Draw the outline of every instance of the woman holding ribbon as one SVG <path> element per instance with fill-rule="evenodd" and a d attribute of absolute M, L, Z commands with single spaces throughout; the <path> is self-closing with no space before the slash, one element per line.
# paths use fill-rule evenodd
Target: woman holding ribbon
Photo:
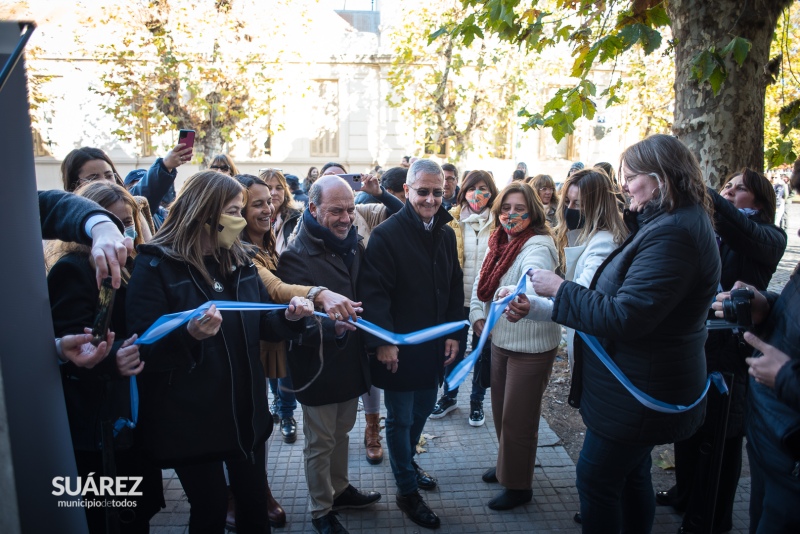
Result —
<path fill-rule="evenodd" d="M 763 175 L 746 168 L 725 179 L 719 193 L 708 190 L 714 202 L 714 219 L 719 253 L 722 264 L 720 286 L 723 291 L 730 291 L 736 281 L 742 281 L 755 290 L 765 291 L 786 248 L 787 236 L 774 222 L 776 197 L 772 185 Z M 742 467 L 742 450 L 748 389 L 748 366 L 745 360 L 753 354 L 753 348 L 743 341 L 743 332 L 729 329 L 711 330 L 704 346 L 708 372 L 721 371 L 733 374 L 732 393 L 715 508 L 713 533 L 726 532 L 732 529 L 733 504 Z M 687 531 L 696 531 L 698 517 L 708 508 L 704 488 L 707 480 L 712 479 L 710 462 L 703 461 L 703 452 L 712 442 L 721 407 L 713 396 L 709 401 L 705 421 L 700 430 L 688 439 L 675 443 L 675 464 L 676 484 L 667 491 L 659 491 L 656 495 L 657 502 L 686 512 L 683 523 Z"/>
<path fill-rule="evenodd" d="M 472 290 L 488 246 L 489 239 L 496 226 L 492 210 L 493 202 L 497 196 L 497 188 L 489 172 L 477 170 L 469 173 L 461 187 L 457 200 L 457 205 L 448 211 L 454 219 L 448 223 L 455 231 L 459 261 L 462 269 L 465 300 L 464 305 L 464 317 L 469 318 Z M 486 389 L 480 385 L 480 372 L 473 373 L 470 401 L 470 411 L 468 421 L 471 426 L 482 426 L 485 421 L 483 405 Z M 451 390 L 445 382 L 443 394 L 435 406 L 430 418 L 435 419 L 443 417 L 457 406 L 458 386 Z M 467 328 L 459 344 L 459 354 L 455 361 L 445 370 L 447 375 L 463 360 L 467 344 Z M 478 335 L 473 331 L 472 348 L 478 345 Z M 489 364 L 489 353 L 484 359 L 481 355 L 481 363 Z M 485 346 L 483 352 L 489 352 L 491 347 Z"/>
<path fill-rule="evenodd" d="M 600 339 L 592 350 L 582 336 L 575 339 L 575 365 L 569 403 L 579 408 L 588 430 L 577 466 L 577 481 L 584 532 L 651 532 L 655 503 L 650 475 L 652 446 L 687 439 L 703 422 L 705 401 L 693 405 L 704 392 L 706 369 L 703 347 L 707 335 L 705 321 L 720 278 L 720 261 L 711 220 L 712 204 L 702 180 L 699 164 L 690 150 L 672 135 L 654 135 L 627 148 L 622 154 L 621 174 L 624 192 L 631 197 L 630 208 L 623 217 L 632 234 L 599 267 L 589 288 L 564 280 L 547 270 L 535 270 L 531 279 L 537 295 L 554 298 L 553 321 Z M 601 361 L 606 352 L 632 385 L 624 385 Z"/>
<path fill-rule="evenodd" d="M 231 489 L 237 502 L 236 519 L 238 532 L 269 532 L 265 483 L 265 441 L 272 431 L 258 341 L 298 338 L 305 330 L 303 318 L 313 314 L 313 304 L 305 298 L 294 297 L 285 311 L 222 311 L 213 305 L 154 343 L 141 346 L 142 360 L 147 364 L 140 380 L 141 426 L 144 449 L 163 466 L 175 468 L 191 506 L 190 532 L 224 532 L 227 503 L 227 491 L 222 462 L 227 464 Z M 194 309 L 211 300 L 266 303 L 271 302 L 247 249 L 238 238 L 247 223 L 240 213 L 244 207 L 243 187 L 233 178 L 215 171 L 200 172 L 188 179 L 157 236 L 150 244 L 141 246 L 131 281 L 127 309 L 129 331 L 141 334 L 162 315 Z"/>
<path fill-rule="evenodd" d="M 508 510 L 532 500 L 532 483 L 538 438 L 539 417 L 542 398 L 547 385 L 561 336 L 560 327 L 552 322 L 539 322 L 526 319 L 514 324 L 500 316 L 492 332 L 491 349 L 491 392 L 492 410 L 499 448 L 496 466 L 482 475 L 485 482 L 498 482 L 506 489 L 488 503 L 492 510 Z M 495 228 L 490 237 L 480 272 L 473 286 L 470 310 L 470 320 L 476 334 L 480 334 L 484 328 L 488 308 L 502 285 L 514 285 L 530 268 L 553 271 L 558 266 L 558 255 L 541 201 L 529 184 L 513 182 L 502 190 L 492 208 Z"/>

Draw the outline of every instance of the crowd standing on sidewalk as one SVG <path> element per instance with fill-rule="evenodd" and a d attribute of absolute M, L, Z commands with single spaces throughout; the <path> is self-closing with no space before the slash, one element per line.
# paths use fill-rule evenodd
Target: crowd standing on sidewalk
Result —
<path fill-rule="evenodd" d="M 192 158 L 192 147 L 180 143 L 151 166 L 120 177 L 104 151 L 87 146 L 70 152 L 61 168 L 65 192 L 40 192 L 43 236 L 59 240 L 45 244 L 57 349 L 76 460 L 82 477 L 137 475 L 145 480 L 135 507 L 86 509 L 90 532 L 148 532 L 150 519 L 164 505 L 160 468 L 175 469 L 190 505 L 189 532 L 266 532 L 286 525 L 286 514 L 272 493 L 266 467 L 269 437 L 276 422 L 286 444 L 297 440 L 296 407 L 302 407 L 305 475 L 312 529 L 320 534 L 348 532 L 339 511 L 370 507 L 384 497 L 349 480 L 348 447 L 360 400 L 365 410 L 364 461 L 376 466 L 387 454 L 396 486 L 395 505 L 412 523 L 434 530 L 445 523 L 420 494 L 439 487 L 434 465 L 420 466 L 416 449 L 428 418 L 455 417 L 457 388 L 446 379 L 479 344 L 464 432 L 484 424 L 483 400 L 489 388 L 499 456 L 481 478 L 503 488 L 487 507 L 503 512 L 531 502 L 541 404 L 564 325 L 573 380 L 569 403 L 579 409 L 588 428 L 576 472 L 583 532 L 650 532 L 657 502 L 686 512 L 680 532 L 692 533 L 714 509 L 714 533 L 729 530 L 745 434 L 752 473 L 751 533 L 800 532 L 800 294 L 796 270 L 780 295 L 765 290 L 788 243 L 782 225 L 787 189 L 746 168 L 727 178 L 718 192 L 706 187 L 696 157 L 673 136 L 654 135 L 624 150 L 618 179 L 610 165 L 574 162 L 560 190 L 551 176 L 530 174 L 522 162 L 516 179 L 500 190 L 489 170 L 469 170 L 459 184 L 457 167 L 411 156 L 381 176 L 349 174 L 339 162 L 308 170 L 302 190 L 299 179 L 270 168 L 255 176 L 239 174 L 230 155 L 216 155 L 209 169 L 189 177 L 177 195 L 173 186 L 179 167 Z M 716 499 L 696 493 L 716 476 L 699 453 L 712 443 L 720 406 L 701 399 L 708 371 L 730 371 L 733 396 Z M 650 452 L 655 444 L 676 442 L 677 486 L 655 492 L 650 479 Z M 463 320 L 461 330 L 419 343 L 397 345 L 378 332 L 355 327 L 362 320 L 399 335 Z M 136 342 L 161 315 L 194 309 L 211 300 L 219 301 L 152 343 Z M 231 310 L 227 303 L 284 303 L 285 310 Z M 707 320 L 716 316 L 737 323 L 708 334 Z M 625 385 L 602 360 L 606 353 L 630 384 Z M 493 317 L 491 302 L 512 298 L 499 317 Z M 384 453 L 380 424 L 381 400 L 386 410 Z M 791 187 L 800 189 L 800 161 L 791 178 Z M 267 383 L 276 399 L 272 410 L 267 403 Z M 510 298 L 521 278 L 525 289 Z M 129 401 L 138 392 L 137 411 Z"/>

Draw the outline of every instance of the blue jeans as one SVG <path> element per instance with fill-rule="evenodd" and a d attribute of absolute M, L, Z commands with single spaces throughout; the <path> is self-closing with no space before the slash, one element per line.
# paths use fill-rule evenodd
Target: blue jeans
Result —
<path fill-rule="evenodd" d="M 464 358 L 467 345 L 468 328 L 464 328 L 459 334 L 459 353 L 454 361 L 446 367 L 445 372 L 447 377 Z M 486 389 L 481 387 L 478 382 L 478 378 L 477 374 L 473 372 L 472 379 L 472 388 L 470 397 L 470 401 L 483 402 L 485 397 Z M 459 387 L 450 390 L 446 381 L 442 392 L 450 398 L 456 398 L 459 391 Z M 476 347 L 480 338 L 473 331 L 472 342 L 472 348 Z M 483 350 L 484 353 L 490 353 L 492 344 L 488 341 Z M 465 318 L 469 320 L 469 307 L 464 307 Z"/>
<path fill-rule="evenodd" d="M 623 442 L 618 442 L 601 437 L 588 428 L 577 465 L 577 487 L 579 495 L 584 534 L 612 532 L 619 533 L 645 534 L 651 532 L 655 511 L 655 498 L 650 474 L 652 446 Z"/>
<path fill-rule="evenodd" d="M 387 411 L 386 426 L 386 441 L 389 451 L 391 468 L 398 488 L 398 494 L 407 495 L 418 490 L 416 479 L 416 473 L 411 463 L 425 423 L 435 404 L 438 388 L 424 390 L 399 392 L 384 390 L 384 402 Z"/>
<path fill-rule="evenodd" d="M 287 376 L 279 379 L 269 379 L 270 389 L 277 400 L 278 413 L 281 419 L 288 419 L 293 418 L 294 411 L 297 407 L 297 403 L 295 393 L 290 390 L 294 389 L 291 376 L 287 374 Z"/>

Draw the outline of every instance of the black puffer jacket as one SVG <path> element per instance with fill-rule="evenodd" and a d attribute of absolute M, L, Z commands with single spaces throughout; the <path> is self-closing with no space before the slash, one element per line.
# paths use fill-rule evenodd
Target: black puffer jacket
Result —
<path fill-rule="evenodd" d="M 259 339 L 274 341 L 297 338 L 305 327 L 305 321 L 288 322 L 282 312 L 223 312 L 223 322 L 219 334 L 202 341 L 193 338 L 184 325 L 151 345 L 144 345 L 139 349 L 146 366 L 140 376 L 140 422 L 145 448 L 162 466 L 213 461 L 228 458 L 249 458 L 272 431 L 272 423 L 268 408 L 263 369 L 261 365 Z M 210 300 L 237 300 L 243 302 L 271 302 L 254 264 L 241 266 L 228 278 L 216 276 L 224 288 L 222 292 L 215 292 L 197 271 L 186 263 L 165 257 L 161 249 L 143 244 L 138 249 L 134 273 L 128 287 L 127 312 L 129 331 L 141 334 L 162 315 L 193 309 Z M 213 271 L 213 261 L 207 261 L 206 267 Z"/>
<path fill-rule="evenodd" d="M 730 290 L 736 281 L 740 280 L 759 290 L 765 291 L 786 249 L 787 237 L 784 231 L 771 222 L 766 223 L 760 220 L 758 215 L 746 216 L 719 194 L 709 188 L 709 193 L 714 200 L 715 214 L 715 229 L 719 237 L 719 249 L 721 261 L 721 286 L 724 291 Z M 705 346 L 708 372 L 719 371 L 734 374 L 727 435 L 731 437 L 743 435 L 748 379 L 748 367 L 744 359 L 752 355 L 752 347 L 744 342 L 740 334 L 735 334 L 730 330 L 711 330 Z M 716 415 L 709 404 L 709 410 L 704 427 L 712 432 Z"/>
<path fill-rule="evenodd" d="M 705 359 L 703 349 L 707 334 L 705 322 L 720 277 L 720 262 L 710 218 L 700 206 L 681 207 L 669 213 L 651 206 L 640 214 L 625 214 L 632 233 L 623 245 L 610 255 L 597 271 L 589 289 L 572 282 L 564 282 L 556 296 L 552 318 L 556 322 L 596 336 L 625 375 L 642 391 L 663 402 L 686 405 L 696 400 L 702 392 L 706 379 Z M 575 368 L 569 402 L 580 409 L 585 423 L 593 431 L 611 440 L 648 444 L 669 443 L 689 437 L 699 428 L 704 418 L 705 402 L 681 414 L 665 414 L 646 408 L 631 396 L 576 335 L 575 342 Z"/>
<path fill-rule="evenodd" d="M 454 231 L 447 224 L 452 218 L 444 208 L 439 209 L 431 232 L 427 231 L 409 202 L 405 207 L 373 230 L 362 264 L 358 284 L 358 293 L 364 308 L 364 318 L 392 332 L 407 333 L 447 322 L 463 320 L 463 275 L 459 262 Z M 370 358 L 372 382 L 377 387 L 394 391 L 411 391 L 436 388 L 442 383 L 444 376 L 444 337 L 416 345 L 399 346 L 397 373 L 392 373 L 374 357 Z M 388 343 L 369 335 L 365 335 L 365 345 L 371 350 Z M 458 340 L 460 336 L 455 333 L 446 337 Z"/>
<path fill-rule="evenodd" d="M 323 342 L 323 368 L 321 373 L 307 389 L 296 393 L 297 400 L 305 405 L 314 406 L 344 402 L 356 398 L 369 389 L 369 365 L 360 330 L 349 332 L 343 340 L 337 341 L 335 337 L 334 322 L 325 317 L 322 321 L 324 335 Z M 303 225 L 288 249 L 283 252 L 280 258 L 277 276 L 286 283 L 305 285 L 323 286 L 357 302 L 356 283 L 364 251 L 363 245 L 359 242 L 350 270 L 340 256 L 326 249 L 322 240 L 307 233 L 307 225 Z M 320 367 L 319 351 L 320 339 L 317 328 L 308 328 L 301 341 L 290 344 L 287 358 L 294 386 L 299 389 L 313 380 Z M 309 326 L 316 326 L 314 321 L 309 321 Z"/>

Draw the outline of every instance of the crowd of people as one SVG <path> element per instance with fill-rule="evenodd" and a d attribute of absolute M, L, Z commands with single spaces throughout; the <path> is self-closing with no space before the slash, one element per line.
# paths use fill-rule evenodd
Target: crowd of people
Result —
<path fill-rule="evenodd" d="M 177 169 L 192 158 L 192 149 L 179 144 L 152 165 L 121 178 L 103 150 L 87 147 L 72 151 L 61 166 L 65 192 L 40 192 L 43 234 L 56 240 L 45 243 L 50 301 L 73 448 L 80 477 L 142 476 L 142 495 L 126 509 L 86 508 L 90 532 L 148 532 L 150 518 L 164 506 L 160 468 L 174 468 L 191 506 L 189 532 L 267 532 L 286 523 L 286 514 L 272 493 L 267 472 L 268 438 L 277 424 L 286 444 L 297 441 L 296 407 L 301 407 L 305 475 L 313 530 L 319 533 L 347 533 L 338 511 L 373 506 L 383 495 L 350 481 L 348 451 L 361 400 L 365 412 L 364 461 L 378 465 L 387 454 L 396 486 L 395 504 L 416 525 L 435 530 L 442 521 L 420 492 L 438 488 L 438 479 L 418 463 L 417 448 L 426 420 L 446 417 L 458 408 L 457 389 L 446 378 L 479 342 L 494 302 L 514 293 L 520 279 L 526 283 L 498 318 L 472 372 L 468 426 L 485 424 L 484 400 L 488 388 L 499 452 L 481 480 L 502 487 L 487 507 L 503 512 L 532 502 L 540 411 L 564 328 L 572 382 L 568 403 L 580 411 L 587 429 L 576 471 L 583 532 L 650 532 L 657 502 L 685 513 L 681 532 L 696 532 L 712 513 L 714 533 L 730 531 L 745 435 L 752 473 L 751 533 L 800 532 L 800 436 L 800 299 L 797 270 L 780 296 L 766 290 L 788 243 L 778 215 L 777 186 L 747 167 L 726 178 L 717 192 L 706 186 L 696 157 L 675 137 L 656 134 L 625 149 L 618 174 L 604 161 L 590 167 L 575 161 L 564 180 L 530 173 L 523 162 L 503 188 L 486 169 L 460 173 L 455 166 L 407 156 L 399 167 L 352 176 L 340 162 L 310 168 L 304 179 L 268 168 L 257 175 L 240 174 L 229 155 L 220 154 L 175 192 Z M 360 317 L 393 333 L 408 333 L 451 322 L 468 321 L 460 331 L 416 344 L 398 345 L 355 327 Z M 752 324 L 707 331 L 708 318 L 725 316 L 733 289 L 751 290 Z M 676 485 L 655 492 L 650 477 L 652 447 L 675 442 Z M 727 414 L 718 394 L 698 402 L 711 371 L 725 372 L 733 398 L 722 437 L 717 421 Z M 200 308 L 189 321 L 149 344 L 136 341 L 160 316 Z M 106 276 L 116 290 L 105 339 L 92 338 L 92 329 Z M 237 311 L 203 305 L 209 301 L 282 304 L 279 310 Z M 645 396 L 673 408 L 658 410 L 636 398 L 605 362 L 606 357 Z M 719 474 L 707 460 L 707 449 L 724 438 Z M 384 451 L 380 429 L 381 406 L 386 410 Z M 800 187 L 800 162 L 792 176 L 792 187 Z M 139 395 L 138 420 L 130 398 Z"/>

